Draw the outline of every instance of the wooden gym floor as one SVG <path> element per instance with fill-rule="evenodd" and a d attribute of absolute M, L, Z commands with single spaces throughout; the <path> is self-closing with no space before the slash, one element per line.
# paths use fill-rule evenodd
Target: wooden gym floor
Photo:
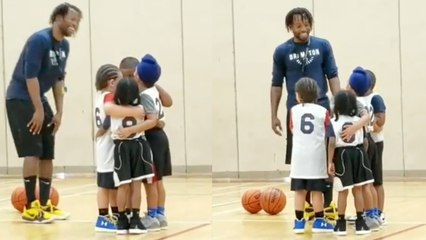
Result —
<path fill-rule="evenodd" d="M 64 179 L 54 179 L 54 185 L 60 193 L 59 207 L 72 213 L 71 218 L 65 221 L 59 221 L 46 225 L 36 225 L 20 222 L 20 214 L 11 206 L 10 195 L 15 187 L 22 185 L 22 180 L 18 178 L 0 178 L 0 220 L 2 227 L 1 239 L 26 240 L 87 239 L 136 239 L 159 240 L 163 239 L 184 240 L 225 239 L 233 240 L 316 239 L 408 239 L 413 240 L 426 238 L 426 210 L 423 206 L 426 201 L 426 179 L 387 179 L 385 183 L 386 199 L 386 214 L 388 221 L 388 225 L 378 232 L 362 236 L 355 236 L 354 231 L 349 225 L 347 237 L 335 237 L 332 233 L 296 235 L 292 233 L 292 227 L 294 215 L 293 200 L 293 193 L 289 191 L 289 184 L 282 181 L 254 182 L 232 182 L 216 181 L 212 183 L 212 179 L 207 177 L 173 177 L 166 179 L 166 186 L 168 194 L 166 210 L 169 218 L 169 230 L 133 236 L 119 236 L 109 233 L 95 233 L 94 226 L 97 214 L 96 199 L 96 184 L 95 177 L 71 177 Z M 268 187 L 277 187 L 283 190 L 287 196 L 287 204 L 283 212 L 275 216 L 270 216 L 262 212 L 255 215 L 251 215 L 245 212 L 240 203 L 240 197 L 245 190 L 253 188 L 264 189 Z M 347 214 L 354 213 L 352 205 L 353 200 L 350 196 Z M 147 208 L 144 201 L 141 209 Z"/>

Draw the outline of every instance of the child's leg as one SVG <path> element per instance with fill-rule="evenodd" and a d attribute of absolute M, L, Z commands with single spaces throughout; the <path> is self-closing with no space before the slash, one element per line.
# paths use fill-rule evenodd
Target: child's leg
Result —
<path fill-rule="evenodd" d="M 371 232 L 369 227 L 366 223 L 362 215 L 365 207 L 364 203 L 364 199 L 365 195 L 363 194 L 363 190 L 364 186 L 361 187 L 355 186 L 352 192 L 354 196 L 355 207 L 357 216 L 357 218 L 355 222 L 356 234 L 365 234 Z"/>
<path fill-rule="evenodd" d="M 157 214 L 158 195 L 157 190 L 157 183 L 155 182 L 151 182 L 153 183 L 144 183 L 144 186 L 147 197 L 147 204 L 148 216 L 155 218 Z"/>
<path fill-rule="evenodd" d="M 98 189 L 97 196 L 97 201 L 99 216 L 107 216 L 109 212 L 108 210 L 109 206 L 109 200 L 108 189 L 99 187 Z"/>
<path fill-rule="evenodd" d="M 130 188 L 130 189 L 127 196 L 126 197 L 126 205 L 125 210 L 127 215 L 130 215 L 132 212 L 132 188 Z"/>
<path fill-rule="evenodd" d="M 126 203 L 127 201 L 127 197 L 130 191 L 130 184 L 124 184 L 120 186 L 119 185 L 117 192 L 117 205 L 119 213 L 125 213 Z"/>
<path fill-rule="evenodd" d="M 315 214 L 315 219 L 312 225 L 312 232 L 332 232 L 334 228 L 332 224 L 326 221 L 324 217 L 324 206 L 323 193 L 322 191 L 311 191 L 312 197 L 312 201 Z M 314 182 L 318 182 L 321 180 L 307 180 L 309 181 Z M 324 179 L 322 184 L 322 185 L 326 185 Z M 314 190 L 319 189 L 317 188 L 313 188 L 313 190 Z M 320 188 L 322 189 L 325 187 L 323 186 Z"/>
<path fill-rule="evenodd" d="M 118 215 L 117 198 L 117 190 L 115 189 L 111 189 L 107 192 L 109 192 L 109 204 L 111 208 L 111 211 L 113 215 Z"/>
<path fill-rule="evenodd" d="M 159 181 L 158 180 L 156 184 L 157 186 L 158 202 L 157 207 L 157 214 L 163 215 L 163 216 L 165 215 L 164 208 L 165 210 L 166 193 L 164 185 L 162 180 Z"/>
<path fill-rule="evenodd" d="M 383 185 L 382 184 L 380 185 L 375 185 L 374 188 L 376 189 L 378 202 L 378 207 L 381 213 L 382 212 L 384 211 L 384 202 L 385 194 Z"/>
<path fill-rule="evenodd" d="M 132 214 L 132 218 L 139 218 L 139 215 L 141 203 L 141 181 L 132 181 L 131 186 L 131 196 L 130 194 L 131 203 L 132 209 L 131 207 Z"/>
<path fill-rule="evenodd" d="M 301 220 L 303 219 L 304 205 L 307 191 L 303 190 L 297 190 L 299 191 L 295 191 L 295 197 L 294 195 L 295 201 L 295 216 L 297 220 Z"/>

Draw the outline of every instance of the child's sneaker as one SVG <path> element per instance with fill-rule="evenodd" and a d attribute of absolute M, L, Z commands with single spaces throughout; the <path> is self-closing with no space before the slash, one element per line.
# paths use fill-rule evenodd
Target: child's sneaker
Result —
<path fill-rule="evenodd" d="M 366 224 L 371 231 L 379 231 L 380 229 L 380 224 L 374 215 L 367 213 L 365 217 L 364 216 L 364 220 Z"/>
<path fill-rule="evenodd" d="M 60 220 L 66 220 L 71 214 L 68 212 L 63 211 L 58 208 L 51 203 L 51 200 L 48 200 L 46 204 L 46 205 L 41 207 L 44 212 L 47 212 L 54 216 L 55 219 Z"/>
<path fill-rule="evenodd" d="M 124 215 L 119 217 L 116 223 L 116 229 L 117 227 L 116 233 L 119 235 L 128 234 L 130 226 L 129 221 L 126 215 Z"/>
<path fill-rule="evenodd" d="M 372 232 L 371 231 L 369 227 L 367 225 L 364 219 L 365 218 L 360 218 L 355 221 L 355 233 L 358 235 L 368 234 Z"/>
<path fill-rule="evenodd" d="M 22 220 L 25 222 L 41 224 L 50 223 L 55 220 L 54 216 L 48 212 L 44 212 L 41 208 L 41 206 L 39 200 L 36 200 L 31 203 L 31 207 L 27 209 L 26 210 L 26 206 L 22 214 Z"/>
<path fill-rule="evenodd" d="M 160 224 L 160 229 L 163 230 L 167 229 L 168 228 L 168 224 L 166 216 L 159 214 L 158 213 L 156 217 Z"/>
<path fill-rule="evenodd" d="M 159 231 L 161 230 L 160 223 L 157 218 L 154 218 L 146 214 L 145 216 L 141 218 L 141 220 L 142 224 L 146 227 L 147 231 Z"/>
<path fill-rule="evenodd" d="M 385 216 L 386 215 L 382 212 L 380 215 L 381 222 L 384 227 L 387 223 Z"/>
<path fill-rule="evenodd" d="M 300 219 L 302 220 L 295 219 L 294 221 L 294 225 L 293 232 L 298 234 L 300 233 L 304 233 L 305 229 L 304 231 L 306 220 L 304 219 Z"/>
<path fill-rule="evenodd" d="M 343 236 L 347 235 L 346 224 L 346 220 L 344 219 L 338 219 L 336 222 L 336 224 L 334 228 L 334 234 L 339 236 Z"/>
<path fill-rule="evenodd" d="M 338 214 L 336 204 L 332 201 L 328 207 L 324 208 L 324 211 L 325 219 L 329 222 L 335 223 L 338 218 Z"/>
<path fill-rule="evenodd" d="M 139 217 L 132 216 L 131 220 L 130 218 L 130 222 L 129 233 L 132 234 L 140 234 L 147 233 L 147 229 L 146 228 Z"/>
<path fill-rule="evenodd" d="M 331 223 L 327 222 L 324 218 L 316 218 L 313 223 L 312 226 L 312 232 L 316 233 L 329 232 L 333 232 L 334 228 L 334 227 Z"/>
<path fill-rule="evenodd" d="M 117 230 L 117 224 L 116 226 L 117 220 L 118 220 L 116 216 L 112 215 L 113 216 L 107 215 L 105 216 L 98 216 L 96 223 L 95 231 L 100 232 L 116 232 Z"/>
<path fill-rule="evenodd" d="M 304 212 L 304 219 L 307 221 L 309 221 L 313 219 L 315 214 L 314 211 L 313 207 L 309 203 L 305 201 Z"/>

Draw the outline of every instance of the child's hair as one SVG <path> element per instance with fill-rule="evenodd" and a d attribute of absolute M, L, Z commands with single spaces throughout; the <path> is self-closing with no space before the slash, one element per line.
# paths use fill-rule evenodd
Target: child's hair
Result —
<path fill-rule="evenodd" d="M 122 59 L 119 66 L 120 69 L 136 69 L 136 67 L 139 63 L 139 60 L 137 58 L 133 57 L 126 57 Z"/>
<path fill-rule="evenodd" d="M 336 117 L 335 121 L 339 120 L 338 119 L 339 115 L 354 116 L 357 114 L 357 101 L 356 97 L 352 92 L 345 90 L 340 90 L 334 97 L 334 108 L 333 110 Z"/>
<path fill-rule="evenodd" d="M 117 66 L 116 66 L 112 64 L 103 64 L 98 70 L 96 74 L 96 78 L 95 85 L 97 91 L 99 91 L 107 87 L 108 86 L 108 82 L 109 80 L 118 78 L 120 74 L 120 71 Z"/>
<path fill-rule="evenodd" d="M 129 105 L 136 106 L 140 104 L 140 102 L 139 89 L 136 81 L 128 78 L 122 78 L 118 83 L 116 87 L 116 89 L 114 97 L 114 101 L 116 104 L 125 106 Z"/>
<path fill-rule="evenodd" d="M 376 82 L 376 77 L 375 75 L 371 70 L 365 69 L 365 73 L 366 72 L 369 79 L 370 79 L 371 85 L 370 89 L 373 90 L 375 86 Z"/>
<path fill-rule="evenodd" d="M 317 82 L 311 78 L 305 77 L 303 77 L 297 81 L 295 87 L 296 93 L 298 93 L 299 97 L 303 104 L 304 103 L 315 103 L 319 96 L 319 88 Z"/>

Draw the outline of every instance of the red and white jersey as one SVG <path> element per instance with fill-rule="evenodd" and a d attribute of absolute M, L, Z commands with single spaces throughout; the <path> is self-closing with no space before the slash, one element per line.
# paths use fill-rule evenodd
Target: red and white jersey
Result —
<path fill-rule="evenodd" d="M 303 104 L 299 104 L 291 108 L 290 113 L 290 119 L 289 126 L 293 134 L 293 142 L 290 178 L 312 179 L 322 179 L 328 177 L 327 171 L 326 148 L 326 131 L 328 126 L 329 128 L 330 118 L 327 109 L 319 105 L 311 103 L 307 103 Z"/>
<path fill-rule="evenodd" d="M 370 121 L 366 129 L 367 132 L 372 132 L 373 128 L 374 121 L 375 121 L 374 111 L 373 107 L 371 103 L 372 98 L 372 94 L 371 94 L 367 96 L 357 97 L 357 99 L 364 107 L 364 108 L 367 112 L 370 118 Z"/>
<path fill-rule="evenodd" d="M 97 172 L 112 172 L 114 169 L 114 156 L 113 158 L 114 144 L 108 129 L 108 131 L 102 136 L 97 138 L 95 145 L 96 162 Z M 106 116 L 104 109 L 104 105 L 109 95 L 113 95 L 109 92 L 99 92 L 95 102 L 95 107 L 94 114 L 95 112 L 94 121 L 96 131 L 103 126 Z"/>
<path fill-rule="evenodd" d="M 147 95 L 151 98 L 154 103 L 155 109 L 158 114 L 158 119 L 164 121 L 165 119 L 164 111 L 163 108 L 159 94 L 159 93 L 156 87 L 154 85 L 153 87 L 146 89 L 143 91 L 141 93 L 142 96 L 146 94 Z"/>
<path fill-rule="evenodd" d="M 342 131 L 347 127 L 351 126 L 352 125 L 356 122 L 360 120 L 360 118 L 356 116 L 352 116 L 340 115 L 339 114 L 337 122 L 334 117 L 331 121 L 335 135 L 336 147 L 341 147 L 356 146 L 362 144 L 363 144 L 364 136 L 363 129 L 358 130 L 353 136 L 350 140 L 343 140 L 341 136 Z"/>

